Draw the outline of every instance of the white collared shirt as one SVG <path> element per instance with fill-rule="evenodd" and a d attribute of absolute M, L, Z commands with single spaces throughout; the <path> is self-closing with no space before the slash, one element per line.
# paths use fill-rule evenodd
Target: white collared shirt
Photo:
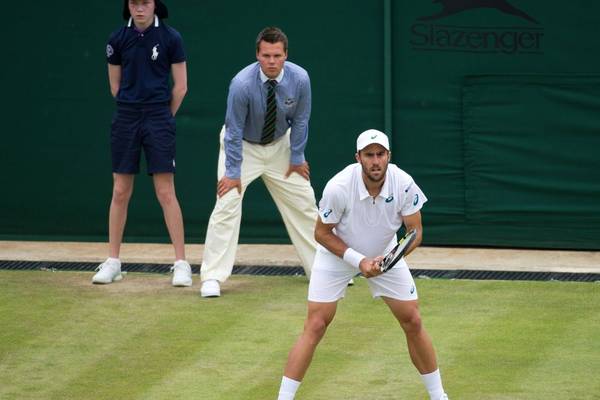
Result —
<path fill-rule="evenodd" d="M 370 196 L 367 190 L 362 177 L 362 168 L 358 162 L 347 167 L 333 177 L 327 184 L 324 190 L 322 199 L 319 203 L 319 216 L 324 224 L 335 224 L 334 233 L 339 237 L 350 247 L 370 258 L 383 255 L 396 244 L 396 232 L 401 228 L 403 221 L 402 216 L 412 215 L 420 210 L 427 199 L 410 175 L 393 164 L 388 165 L 385 181 L 379 194 L 375 197 Z M 319 251 L 330 252 L 323 247 L 319 245 Z"/>

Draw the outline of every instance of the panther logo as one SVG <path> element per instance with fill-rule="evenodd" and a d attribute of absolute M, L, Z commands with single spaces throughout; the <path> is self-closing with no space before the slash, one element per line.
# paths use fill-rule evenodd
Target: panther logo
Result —
<path fill-rule="evenodd" d="M 419 20 L 424 21 L 434 20 L 472 9 L 481 8 L 491 8 L 496 9 L 504 13 L 517 16 L 536 24 L 539 24 L 539 22 L 523 11 L 513 6 L 506 0 L 434 0 L 433 3 L 441 3 L 443 8 L 441 12 L 434 14 L 430 16 L 420 17 Z"/>

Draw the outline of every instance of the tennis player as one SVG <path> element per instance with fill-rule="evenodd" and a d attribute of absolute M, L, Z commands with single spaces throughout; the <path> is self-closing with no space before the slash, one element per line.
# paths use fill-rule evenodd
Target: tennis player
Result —
<path fill-rule="evenodd" d="M 116 98 L 117 108 L 111 127 L 111 139 L 113 190 L 109 216 L 109 256 L 92 279 L 93 283 L 109 283 L 122 279 L 119 255 L 129 202 L 133 191 L 134 177 L 139 171 L 140 154 L 143 147 L 147 164 L 147 171 L 152 177 L 157 198 L 162 208 L 165 221 L 175 252 L 172 285 L 177 286 L 188 286 L 192 285 L 191 268 L 185 259 L 183 218 L 176 195 L 174 183 L 175 163 L 175 116 L 187 91 L 187 78 L 186 59 L 180 34 L 162 21 L 168 17 L 168 10 L 160 0 L 123 0 L 123 17 L 128 23 L 111 34 L 106 49 L 109 81 L 112 95 Z M 169 84 L 170 75 L 173 80 L 172 90 Z"/>
<path fill-rule="evenodd" d="M 383 133 L 372 129 L 361 133 L 357 140 L 356 164 L 349 165 L 330 180 L 326 186 L 319 207 L 319 217 L 316 224 L 315 237 L 319 244 L 312 270 L 308 296 L 308 313 L 303 332 L 290 352 L 281 385 L 278 400 L 292 400 L 311 362 L 315 349 L 335 316 L 337 303 L 345 294 L 348 280 L 360 271 L 366 277 L 373 297 L 381 297 L 400 324 L 405 334 L 411 359 L 421 376 L 431 400 L 448 400 L 443 387 L 434 349 L 430 338 L 422 324 L 419 312 L 417 291 L 406 262 L 402 259 L 394 267 L 383 275 L 378 264 L 385 254 L 396 245 L 396 232 L 404 225 L 407 231 L 416 229 L 418 233 L 407 254 L 421 243 L 422 237 L 421 209 L 427 198 L 409 175 L 393 164 L 389 164 L 390 157 L 388 137 Z"/>

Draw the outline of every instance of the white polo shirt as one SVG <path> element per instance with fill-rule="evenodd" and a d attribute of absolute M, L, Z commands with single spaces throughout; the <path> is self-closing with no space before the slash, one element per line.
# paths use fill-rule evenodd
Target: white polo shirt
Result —
<path fill-rule="evenodd" d="M 397 243 L 396 233 L 403 224 L 402 216 L 412 215 L 421 209 L 427 198 L 414 181 L 411 176 L 393 164 L 388 165 L 384 184 L 378 196 L 374 198 L 370 196 L 362 178 L 362 169 L 359 162 L 348 166 L 333 177 L 327 184 L 324 190 L 322 198 L 319 203 L 319 216 L 324 224 L 335 224 L 334 233 L 339 237 L 350 247 L 370 258 L 383 255 Z M 331 254 L 325 247 L 318 245 L 318 251 Z"/>

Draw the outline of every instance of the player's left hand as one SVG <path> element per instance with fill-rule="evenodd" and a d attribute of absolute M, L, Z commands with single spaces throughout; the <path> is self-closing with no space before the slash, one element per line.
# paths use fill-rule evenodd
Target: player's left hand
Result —
<path fill-rule="evenodd" d="M 290 164 L 290 165 L 285 175 L 284 174 L 285 178 L 288 178 L 293 172 L 297 173 L 307 180 L 310 180 L 310 173 L 309 166 L 308 162 L 305 161 L 304 163 L 297 165 Z"/>

